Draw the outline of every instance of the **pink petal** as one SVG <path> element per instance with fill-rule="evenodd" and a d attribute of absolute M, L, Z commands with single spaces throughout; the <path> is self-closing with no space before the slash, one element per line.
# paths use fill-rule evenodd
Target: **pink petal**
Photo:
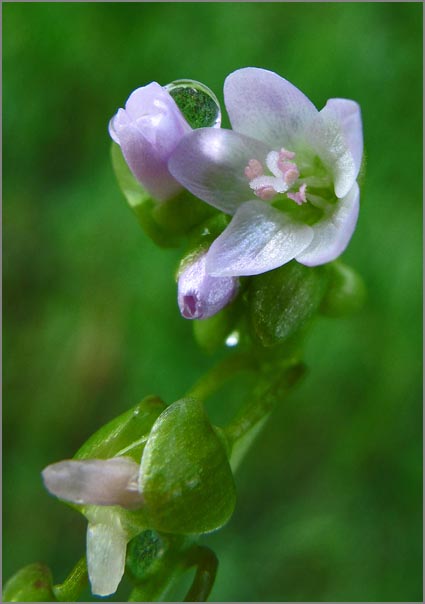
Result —
<path fill-rule="evenodd" d="M 263 163 L 269 150 L 263 143 L 229 130 L 212 128 L 197 129 L 186 136 L 180 143 L 172 154 L 168 164 L 168 168 L 177 181 L 195 195 L 215 207 L 229 214 L 233 214 L 242 202 L 246 201 L 252 197 L 248 179 L 245 174 L 245 169 L 250 159 L 256 159 Z"/>
<path fill-rule="evenodd" d="M 305 95 L 288 81 L 273 72 L 256 68 L 245 68 L 236 71 L 229 75 L 225 81 L 224 90 L 225 103 L 233 129 L 243 134 L 263 141 L 269 145 L 269 151 L 284 146 L 291 150 L 298 147 L 303 138 L 304 133 L 317 114 L 317 109 Z"/>
<path fill-rule="evenodd" d="M 258 201 L 248 201 L 240 207 L 226 230 L 214 241 L 207 255 L 207 273 L 217 277 L 251 275 L 259 274 L 274 269 L 288 262 L 303 251 L 310 243 L 313 237 L 313 229 L 306 225 L 290 221 L 283 213 L 264 202 Z"/>
<path fill-rule="evenodd" d="M 359 210 L 359 188 L 356 182 L 346 196 L 338 201 L 332 212 L 318 223 L 312 227 L 314 234 L 313 240 L 308 247 L 295 257 L 297 261 L 307 266 L 317 266 L 335 260 L 346 248 L 353 234 L 357 221 Z"/>

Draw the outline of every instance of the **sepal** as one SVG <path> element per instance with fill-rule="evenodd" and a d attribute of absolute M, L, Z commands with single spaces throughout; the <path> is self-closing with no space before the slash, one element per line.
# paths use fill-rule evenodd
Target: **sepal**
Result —
<path fill-rule="evenodd" d="M 163 412 L 154 425 L 142 457 L 139 482 L 139 489 L 143 493 L 146 513 L 154 530 L 178 534 L 198 534 L 213 531 L 226 523 L 232 514 L 236 500 L 234 480 L 223 444 L 210 423 L 200 402 L 191 398 L 185 398 L 174 403 Z"/>
<path fill-rule="evenodd" d="M 308 321 L 318 309 L 326 288 L 327 278 L 326 272 L 320 267 L 309 268 L 293 261 L 275 270 L 253 277 L 249 287 L 248 310 L 251 324 L 255 335 L 261 342 L 266 347 L 283 343 L 305 326 Z"/>

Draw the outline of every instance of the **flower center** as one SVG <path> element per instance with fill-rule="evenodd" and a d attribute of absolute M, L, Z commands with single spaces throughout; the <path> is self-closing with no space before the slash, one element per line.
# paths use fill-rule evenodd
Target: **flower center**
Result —
<path fill-rule="evenodd" d="M 300 182 L 300 170 L 297 164 L 294 160 L 296 153 L 283 148 L 279 151 L 270 151 L 266 158 L 266 165 L 270 174 L 265 174 L 263 166 L 257 159 L 250 159 L 245 169 L 245 176 L 248 178 L 250 187 L 259 198 L 266 201 L 272 200 L 278 194 L 284 194 L 298 205 L 301 205 L 307 202 L 306 191 L 308 185 L 304 182 Z"/>

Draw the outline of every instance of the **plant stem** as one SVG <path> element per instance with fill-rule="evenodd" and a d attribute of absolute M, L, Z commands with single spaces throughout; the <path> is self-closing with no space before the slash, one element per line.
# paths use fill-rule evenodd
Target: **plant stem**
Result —
<path fill-rule="evenodd" d="M 256 364 L 249 354 L 239 353 L 225 358 L 198 380 L 192 388 L 187 392 L 186 396 L 196 398 L 204 401 L 223 386 L 225 382 L 241 371 L 244 371 L 256 369 Z"/>
<path fill-rule="evenodd" d="M 53 591 L 58 601 L 67 602 L 72 602 L 76 601 L 82 589 L 86 587 L 88 580 L 86 557 L 84 555 L 77 563 L 63 583 L 54 586 Z"/>
<path fill-rule="evenodd" d="M 234 444 L 245 436 L 249 432 L 261 421 L 267 417 L 280 399 L 284 397 L 301 378 L 305 372 L 305 366 L 300 361 L 289 365 L 282 373 L 278 374 L 273 382 L 264 387 L 264 381 L 255 394 L 225 428 L 225 432 L 230 442 Z"/>
<path fill-rule="evenodd" d="M 209 595 L 214 584 L 218 566 L 218 559 L 212 550 L 206 547 L 196 545 L 189 551 L 188 565 L 197 565 L 197 568 L 193 582 L 184 600 L 186 602 L 206 602 Z"/>

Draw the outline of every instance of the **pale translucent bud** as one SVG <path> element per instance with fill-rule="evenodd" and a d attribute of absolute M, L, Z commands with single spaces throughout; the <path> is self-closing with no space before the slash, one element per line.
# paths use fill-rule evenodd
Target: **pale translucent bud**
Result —
<path fill-rule="evenodd" d="M 131 459 L 126 457 L 118 457 L 105 460 L 96 459 L 80 460 L 66 460 L 47 466 L 42 473 L 45 486 L 53 494 L 62 499 L 78 504 L 87 504 L 104 506 L 119 505 L 128 508 L 141 507 L 143 500 L 137 485 L 139 465 Z"/>

